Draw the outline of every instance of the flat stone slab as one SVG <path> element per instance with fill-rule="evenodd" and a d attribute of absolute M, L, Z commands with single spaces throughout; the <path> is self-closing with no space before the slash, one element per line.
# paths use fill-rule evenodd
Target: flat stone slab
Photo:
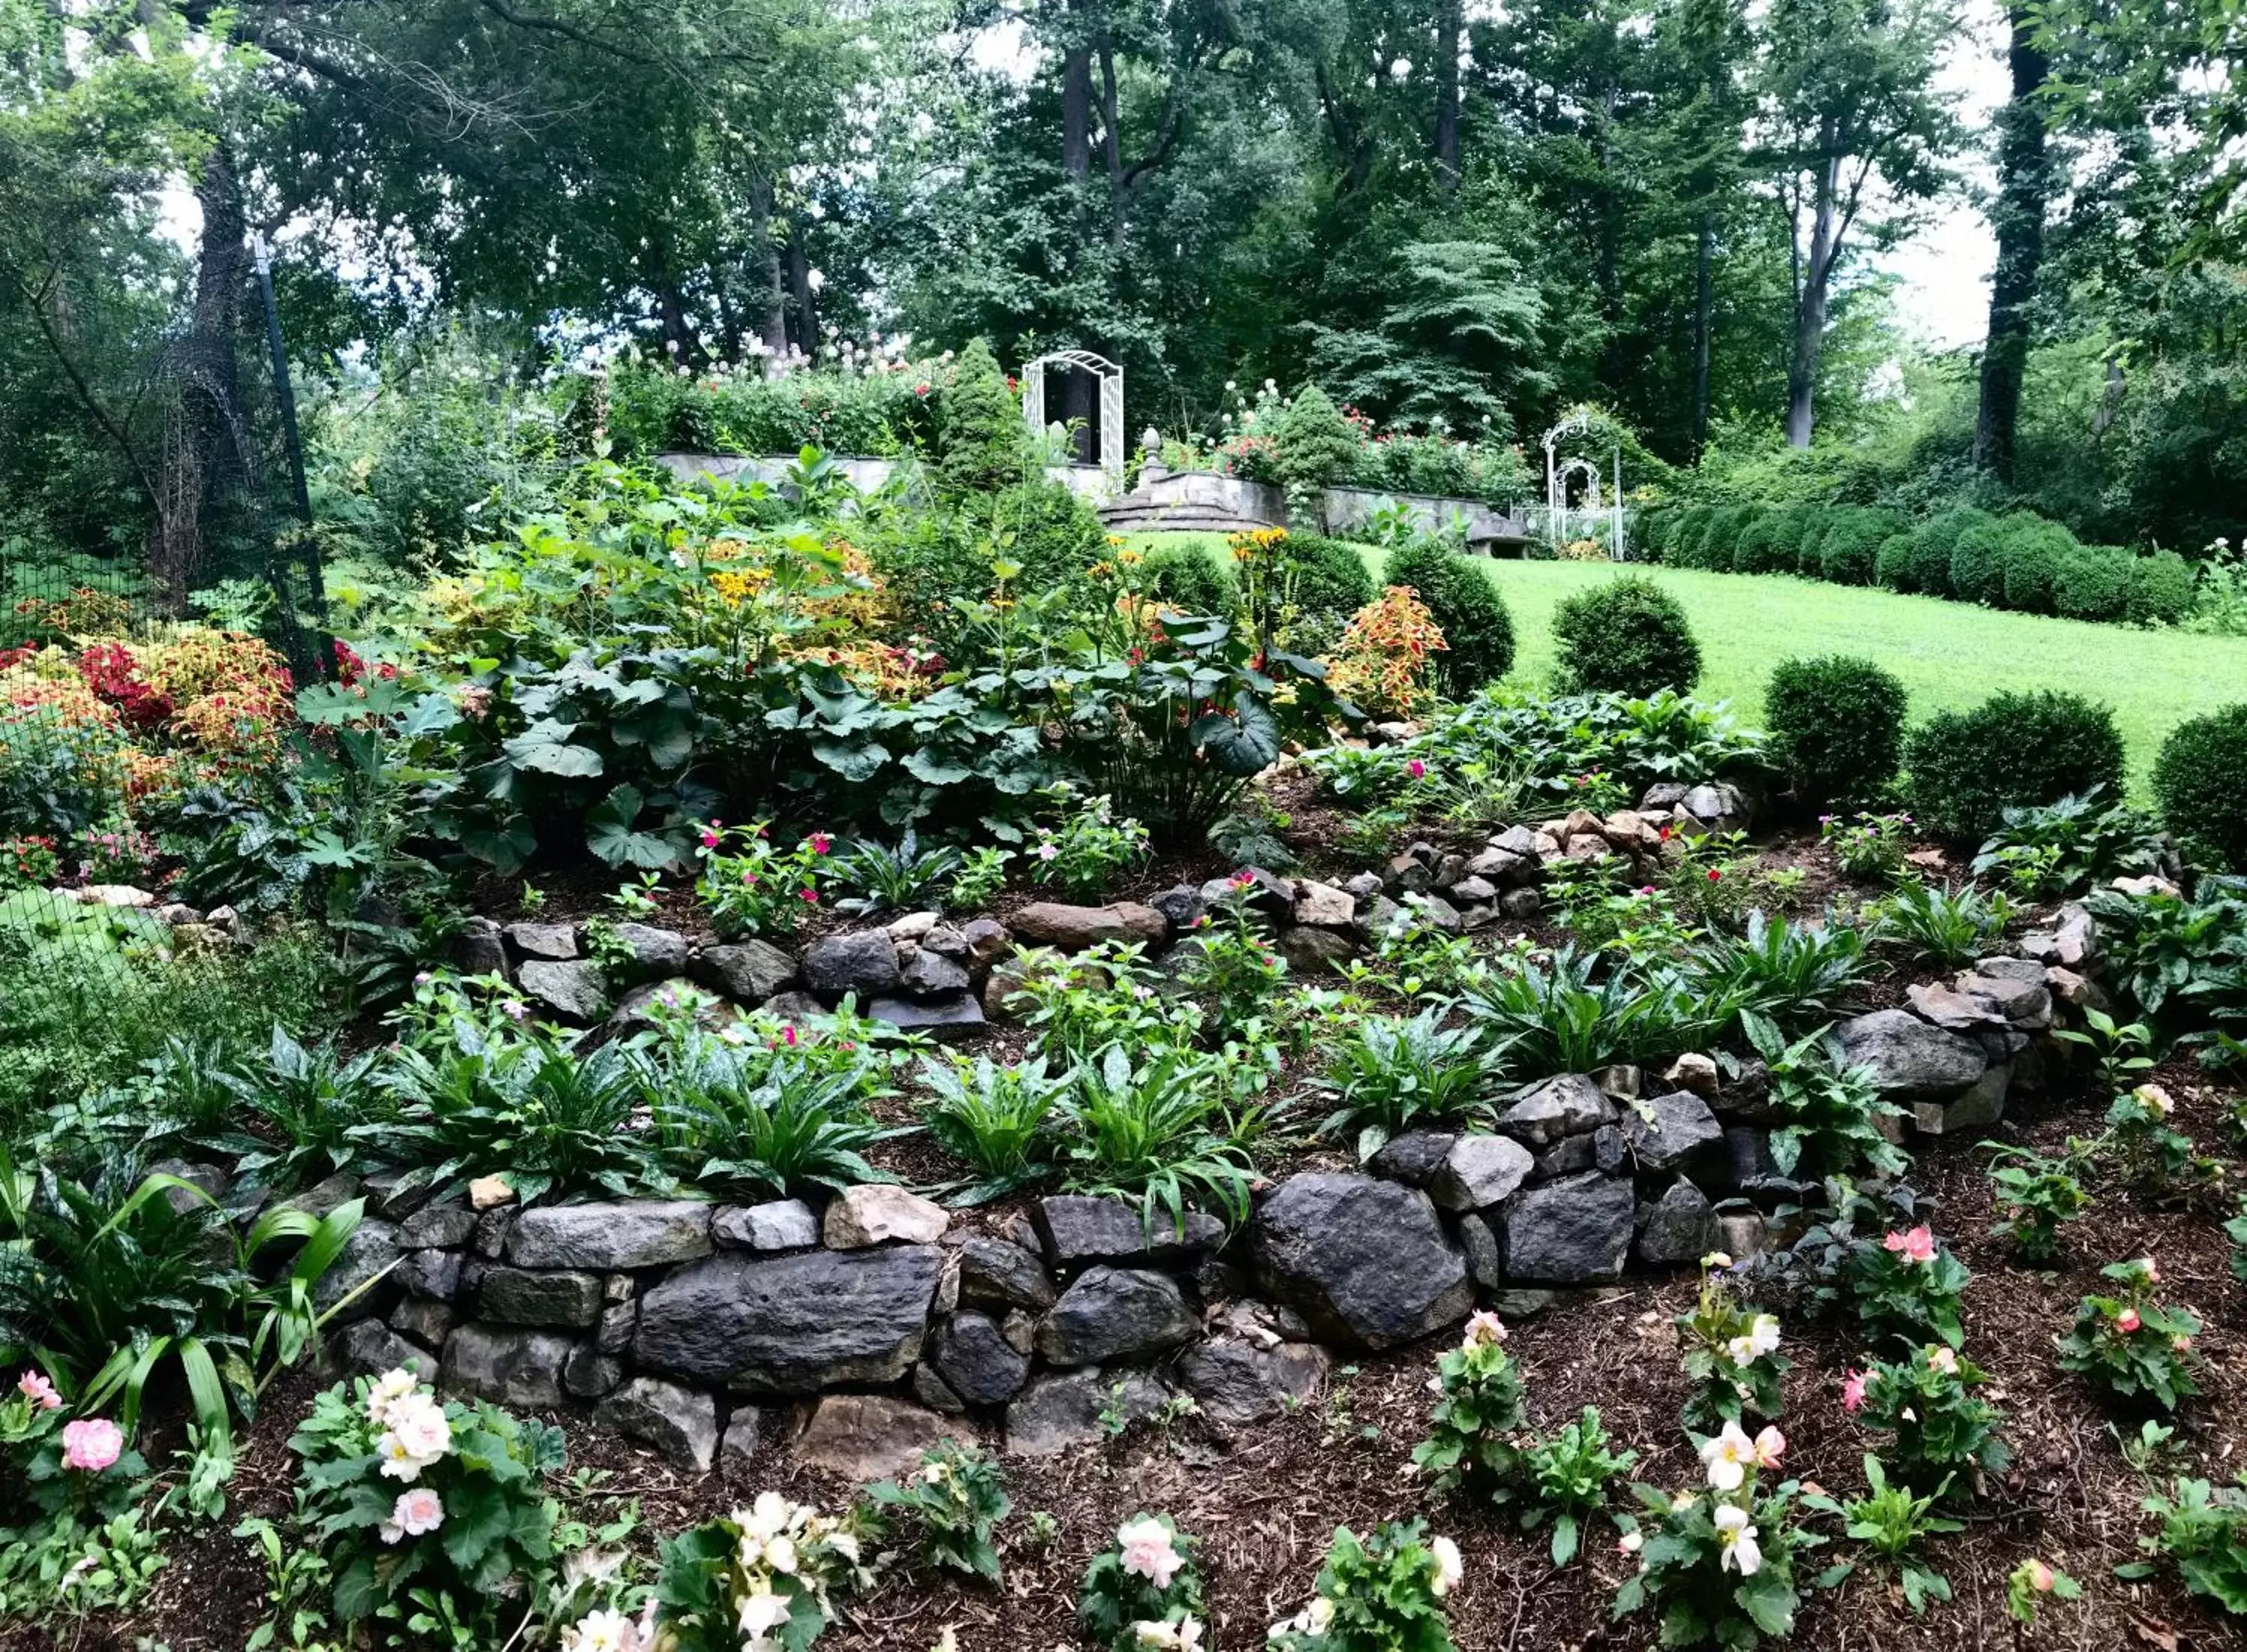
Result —
<path fill-rule="evenodd" d="M 878 1385 L 899 1380 L 919 1355 L 945 1261 L 933 1246 L 897 1246 L 854 1252 L 818 1251 L 771 1258 L 730 1251 L 687 1265 L 645 1293 L 632 1346 L 635 1362 L 645 1369 L 751 1394 L 805 1394 L 846 1384 Z"/>
<path fill-rule="evenodd" d="M 713 1248 L 710 1232 L 712 1206 L 698 1201 L 626 1201 L 537 1206 L 522 1212 L 510 1230 L 506 1246 L 507 1259 L 520 1267 L 620 1271 L 670 1265 L 709 1256 Z"/>

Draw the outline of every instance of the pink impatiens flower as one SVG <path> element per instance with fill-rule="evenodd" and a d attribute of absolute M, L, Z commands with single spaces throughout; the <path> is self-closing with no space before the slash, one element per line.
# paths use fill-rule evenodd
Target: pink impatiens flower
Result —
<path fill-rule="evenodd" d="M 97 1474 L 113 1465 L 122 1452 L 122 1434 L 116 1424 L 105 1419 L 80 1419 L 65 1424 L 62 1432 L 62 1467 Z"/>
<path fill-rule="evenodd" d="M 1922 1225 L 1905 1232 L 1891 1232 L 1886 1235 L 1883 1243 L 1888 1251 L 1902 1254 L 1909 1263 L 1928 1264 L 1936 1259 L 1936 1248 L 1930 1227 Z"/>
<path fill-rule="evenodd" d="M 1424 777 L 1426 772 L 1426 765 L 1424 761 L 1416 758 L 1410 761 L 1406 766 L 1407 773 L 1411 778 L 1416 780 Z"/>
<path fill-rule="evenodd" d="M 64 1403 L 50 1380 L 42 1373 L 26 1372 L 17 1383 L 17 1391 L 32 1402 L 35 1408 L 43 1410 L 58 1409 Z"/>
<path fill-rule="evenodd" d="M 1851 1371 L 1846 1378 L 1843 1388 L 1843 1403 L 1846 1413 L 1854 1414 L 1865 1403 L 1868 1378 L 1866 1371 Z"/>
<path fill-rule="evenodd" d="M 809 842 L 813 853 L 817 856 L 824 856 L 830 852 L 831 843 L 830 836 L 823 832 L 816 832 L 811 835 Z"/>

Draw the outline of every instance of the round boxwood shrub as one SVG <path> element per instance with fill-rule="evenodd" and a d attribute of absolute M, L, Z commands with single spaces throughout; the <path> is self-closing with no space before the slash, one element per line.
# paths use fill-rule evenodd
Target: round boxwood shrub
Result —
<path fill-rule="evenodd" d="M 1388 559 L 1381 582 L 1383 586 L 1401 585 L 1414 589 L 1444 634 L 1447 649 L 1437 656 L 1435 678 L 1441 691 L 1457 696 L 1501 679 L 1513 666 L 1515 642 L 1512 618 L 1493 582 L 1471 557 L 1452 551 L 1438 540 L 1423 537 L 1395 550 Z"/>
<path fill-rule="evenodd" d="M 1996 521 L 1990 513 L 1970 506 L 1956 508 L 1923 521 L 1912 530 L 1911 589 L 1923 594 L 1945 597 L 1956 595 L 1950 572 L 1957 541 L 1970 530 Z"/>
<path fill-rule="evenodd" d="M 1238 606 L 1238 590 L 1228 570 L 1221 569 L 1209 554 L 1196 546 L 1164 545 L 1146 553 L 1138 570 L 1138 588 L 1164 607 L 1189 615 L 1224 617 L 1232 614 Z"/>
<path fill-rule="evenodd" d="M 2196 576 L 2192 564 L 2174 550 L 2160 550 L 2133 561 L 2124 616 L 2134 625 L 2171 625 L 2178 623 L 2192 611 L 2196 601 Z"/>
<path fill-rule="evenodd" d="M 1686 693 L 1699 679 L 1701 656 L 1681 605 L 1661 586 L 1644 577 L 1625 577 L 1580 592 L 1558 604 L 1552 625 L 1559 647 L 1561 679 L 1568 689 L 1582 692 L 1614 692 L 1642 699 L 1666 687 Z"/>
<path fill-rule="evenodd" d="M 2052 583 L 2052 609 L 2063 617 L 2091 621 L 2110 621 L 2121 618 L 2127 610 L 2133 558 L 2127 550 L 2117 547 L 2077 545 L 2059 556 Z"/>
<path fill-rule="evenodd" d="M 2153 768 L 2152 785 L 2164 823 L 2198 863 L 2247 874 L 2247 701 L 2181 723 L 2164 741 Z"/>
<path fill-rule="evenodd" d="M 1896 517 L 1884 510 L 1846 507 L 1833 513 L 1834 519 L 1820 545 L 1819 570 L 1823 577 L 1834 583 L 1861 585 L 1872 584 L 1878 546 L 1899 526 Z"/>
<path fill-rule="evenodd" d="M 1914 556 L 1915 536 L 1909 532 L 1894 533 L 1882 540 L 1875 553 L 1874 578 L 1876 584 L 1893 591 L 1908 592 L 1916 590 Z"/>
<path fill-rule="evenodd" d="M 1908 736 L 1905 755 L 1910 796 L 1920 825 L 1964 847 L 1977 844 L 2001 824 L 2003 810 L 2008 806 L 2047 804 L 2099 785 L 2119 795 L 2123 769 L 2122 743 L 2110 708 L 2071 693 L 2041 691 L 1999 693 L 1968 712 L 1938 713 Z"/>
<path fill-rule="evenodd" d="M 1363 556 L 1354 546 L 1322 535 L 1290 532 L 1274 555 L 1269 582 L 1274 601 L 1291 603 L 1302 617 L 1342 625 L 1379 593 Z"/>
<path fill-rule="evenodd" d="M 2054 587 L 2061 561 L 2081 546 L 2065 526 L 2037 516 L 2022 521 L 2023 513 L 2011 518 L 2005 556 L 2005 601 L 2007 607 L 2024 612 L 2047 613 L 2054 611 Z"/>
<path fill-rule="evenodd" d="M 1907 693 L 1899 679 L 1870 660 L 1839 655 L 1783 661 L 1772 672 L 1766 696 L 1766 726 L 1773 740 L 1774 755 L 1788 774 L 1797 795 L 1808 803 L 1871 800 L 1895 774 L 1901 761 Z"/>

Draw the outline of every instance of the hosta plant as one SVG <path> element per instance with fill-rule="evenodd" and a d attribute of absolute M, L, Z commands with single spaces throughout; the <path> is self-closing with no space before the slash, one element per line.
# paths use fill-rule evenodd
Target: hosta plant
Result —
<path fill-rule="evenodd" d="M 1140 1512 L 1118 1526 L 1113 1545 L 1096 1556 L 1087 1568 L 1079 1596 L 1078 1614 L 1091 1637 L 1111 1652 L 1139 1652 L 1157 1647 L 1192 1648 L 1199 1645 L 1203 1628 L 1202 1580 L 1194 1557 L 1199 1546 L 1166 1514 Z"/>
<path fill-rule="evenodd" d="M 1905 1602 L 1916 1614 L 1923 1614 L 1929 1600 L 1950 1601 L 1951 1588 L 1947 1577 L 1928 1566 L 1915 1552 L 1927 1538 L 1963 1530 L 1961 1523 L 1936 1512 L 1936 1505 L 1946 1486 L 1941 1485 L 1927 1494 L 1916 1495 L 1906 1485 L 1890 1485 L 1880 1458 L 1868 1454 L 1862 1461 L 1868 1488 L 1867 1495 L 1843 1505 L 1822 1494 L 1805 1498 L 1805 1505 L 1841 1517 L 1847 1538 L 1863 1544 L 1878 1563 L 1895 1573 Z M 1856 1567 L 1855 1560 L 1845 1560 L 1820 1575 L 1820 1587 L 1835 1586 Z"/>
<path fill-rule="evenodd" d="M 1850 1373 L 1844 1382 L 1843 1406 L 1866 1427 L 1892 1436 L 1883 1457 L 1896 1474 L 1909 1485 L 1921 1487 L 1946 1483 L 1960 1492 L 1979 1484 L 1984 1476 L 2001 1471 L 2011 1455 L 2000 1436 L 2004 1415 L 1976 1391 L 1988 1384 L 1987 1374 L 1948 1346 L 1935 1343 L 1903 1358 Z"/>
<path fill-rule="evenodd" d="M 1418 1126 L 1458 1124 L 1485 1109 L 1498 1074 L 1498 1064 L 1475 1027 L 1445 1028 L 1443 1007 L 1434 1007 L 1410 1018 L 1365 1014 L 1336 1033 L 1324 1073 L 1312 1082 L 1313 1089 L 1334 1101 L 1335 1109 L 1318 1128 L 1322 1136 L 1354 1132 L 1358 1158 L 1368 1160 L 1397 1134 Z"/>
<path fill-rule="evenodd" d="M 1284 1652 L 1453 1652 L 1444 1602 L 1464 1576 L 1461 1553 L 1450 1538 L 1427 1535 L 1424 1522 L 1384 1523 L 1363 1539 L 1348 1527 L 1338 1527 L 1310 1604 L 1295 1616 L 1273 1627 L 1267 1642 Z"/>
<path fill-rule="evenodd" d="M 803 1652 L 819 1638 L 834 1615 L 836 1596 L 870 1587 L 873 1579 L 864 1553 L 864 1533 L 857 1518 L 835 1518 L 768 1490 L 749 1506 L 695 1527 L 661 1546 L 658 1587 L 659 1645 L 680 1652 L 744 1652 L 749 1647 Z"/>
<path fill-rule="evenodd" d="M 2160 1273 L 2149 1257 L 2107 1266 L 2101 1274 L 2116 1284 L 2116 1295 L 2083 1297 L 2070 1330 L 2056 1339 L 2061 1369 L 2080 1375 L 2107 1393 L 2128 1400 L 2150 1400 L 2172 1411 L 2181 1399 L 2198 1391 L 2195 1376 L 2198 1360 L 2192 1345 L 2202 1323 L 2190 1311 L 2162 1306 L 2155 1298 Z"/>
<path fill-rule="evenodd" d="M 1546 1436 L 1531 1440 L 1523 1451 L 1525 1503 L 1521 1518 L 1524 1529 L 1533 1531 L 1550 1519 L 1553 1527 L 1550 1551 L 1554 1565 L 1565 1567 L 1578 1553 L 1584 1525 L 1604 1506 L 1608 1480 L 1635 1465 L 1639 1453 L 1628 1450 L 1614 1454 L 1595 1407 L 1585 1406 L 1580 1418 Z"/>
<path fill-rule="evenodd" d="M 1496 1314 L 1483 1309 L 1470 1319 L 1461 1344 L 1438 1356 L 1437 1384 L 1439 1396 L 1431 1417 L 1429 1437 L 1414 1448 L 1412 1462 L 1438 1495 L 1465 1492 L 1502 1503 L 1514 1496 L 1522 1471 L 1522 1457 L 1513 1437 L 1523 1425 L 1522 1386 L 1519 1370 L 1504 1350 L 1506 1331 Z"/>
<path fill-rule="evenodd" d="M 2147 1495 L 2141 1507 L 2162 1521 L 2159 1532 L 2139 1539 L 2140 1546 L 2149 1554 L 2173 1564 L 2189 1589 L 2219 1603 L 2230 1614 L 2247 1614 L 2247 1480 L 2234 1487 L 2214 1487 L 2206 1479 L 2180 1478 L 2172 1482 L 2165 1494 L 2158 1491 Z M 2151 1562 L 2136 1562 L 2115 1568 L 2118 1576 L 2135 1580 L 2152 1575 L 2156 1568 Z"/>
<path fill-rule="evenodd" d="M 1731 1652 L 1749 1652 L 1767 1636 L 1782 1641 L 1791 1635 L 1800 1599 L 1794 1570 L 1800 1553 L 1826 1540 L 1794 1524 L 1793 1507 L 1800 1486 L 1791 1479 L 1763 1491 L 1759 1470 L 1719 1473 L 1711 1463 L 1710 1486 L 1672 1492 L 1642 1482 L 1632 1488 L 1644 1512 L 1622 1518 L 1622 1553 L 1638 1560 L 1639 1570 L 1617 1590 L 1612 1610 L 1616 1619 L 1652 1607 L 1660 1615 L 1660 1644 L 1670 1647 L 1717 1646 Z"/>
<path fill-rule="evenodd" d="M 1682 1423 L 1688 1429 L 1711 1429 L 1750 1416 L 1768 1421 L 1780 1415 L 1780 1381 L 1791 1364 L 1779 1352 L 1780 1326 L 1777 1317 L 1739 1301 L 1732 1287 L 1730 1258 L 1718 1253 L 1702 1259 L 1702 1285 L 1693 1307 L 1677 1316 L 1675 1322 L 1687 1377 L 1696 1385 L 1684 1409 Z"/>
<path fill-rule="evenodd" d="M 1876 939 L 1894 945 L 1908 958 L 1953 968 L 1972 964 L 2001 936 L 2013 911 L 2004 894 L 1985 895 L 1970 884 L 1938 887 L 1908 882 L 1881 905 L 1874 932 Z"/>
<path fill-rule="evenodd" d="M 545 1484 L 565 1466 L 561 1432 L 488 1405 L 441 1402 L 412 1372 L 401 1369 L 321 1393 L 290 1444 L 301 1460 L 303 1539 L 321 1550 L 331 1577 L 334 1611 L 344 1622 L 382 1624 L 384 1643 L 508 1638 L 548 1586 L 560 1509 Z"/>

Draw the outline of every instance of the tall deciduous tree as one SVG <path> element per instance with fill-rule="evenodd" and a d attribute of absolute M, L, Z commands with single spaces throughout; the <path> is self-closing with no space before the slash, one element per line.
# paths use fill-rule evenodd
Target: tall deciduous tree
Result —
<path fill-rule="evenodd" d="M 1855 245 L 1892 246 L 1951 178 L 1949 163 L 1964 139 L 1950 97 L 1937 87 L 1937 69 L 1959 24 L 1950 0 L 1775 0 L 1763 24 L 1759 89 L 1761 145 L 1790 231 L 1793 313 L 1787 377 L 1786 434 L 1790 446 L 1807 447 L 1814 424 L 1813 399 L 1836 274 Z"/>
<path fill-rule="evenodd" d="M 1997 117 L 1998 186 L 1991 216 L 1997 242 L 1974 443 L 1974 462 L 2010 483 L 2013 477 L 2015 442 L 2023 381 L 2031 338 L 2031 311 L 2042 258 L 2051 181 L 2046 138 L 2048 57 L 2036 39 L 2034 18 L 2027 6 L 2015 6 L 2008 15 L 2010 99 Z"/>

